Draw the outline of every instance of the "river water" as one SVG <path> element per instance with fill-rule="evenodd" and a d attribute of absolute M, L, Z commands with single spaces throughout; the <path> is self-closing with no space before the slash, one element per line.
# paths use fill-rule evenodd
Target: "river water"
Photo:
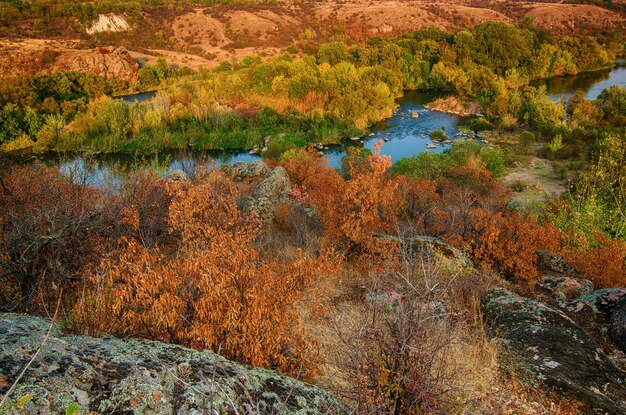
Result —
<path fill-rule="evenodd" d="M 416 155 L 424 151 L 441 152 L 450 146 L 450 141 L 443 143 L 432 142 L 429 137 L 429 132 L 442 128 L 450 139 L 465 138 L 464 133 L 458 129 L 469 119 L 452 114 L 429 110 L 424 105 L 443 95 L 431 92 L 421 92 L 409 91 L 398 102 L 398 107 L 394 112 L 392 117 L 377 124 L 370 134 L 357 142 L 349 141 L 342 145 L 322 150 L 332 167 L 339 167 L 348 146 L 362 146 L 372 149 L 376 143 L 381 142 L 381 154 L 390 156 L 393 162 L 405 157 Z M 119 171 L 142 161 L 130 155 L 101 155 L 93 156 L 88 159 L 80 155 L 74 155 L 69 157 L 48 159 L 48 163 L 58 163 L 63 173 L 82 177 L 84 181 L 94 185 L 119 181 Z M 554 78 L 534 85 L 545 84 L 550 99 L 555 101 L 567 99 L 577 91 L 582 90 L 588 99 L 596 99 L 602 90 L 613 85 L 626 86 L 626 62 L 621 61 L 611 70 L 581 74 L 574 77 Z M 158 168 L 168 171 L 179 169 L 190 173 L 197 163 L 209 165 L 211 159 L 218 165 L 239 161 L 251 161 L 261 158 L 256 154 L 250 154 L 246 151 L 209 151 L 205 152 L 172 152 L 159 154 Z M 139 101 L 154 97 L 154 91 L 121 98 L 128 102 Z"/>

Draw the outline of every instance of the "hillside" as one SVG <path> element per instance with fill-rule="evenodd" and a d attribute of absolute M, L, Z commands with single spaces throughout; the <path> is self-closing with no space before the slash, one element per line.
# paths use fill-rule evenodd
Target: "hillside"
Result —
<path fill-rule="evenodd" d="M 352 1 L 343 2 L 325 1 L 321 2 L 233 3 L 207 6 L 192 3 L 182 7 L 167 3 L 155 6 L 145 4 L 139 12 L 135 3 L 118 3 L 115 7 L 103 8 L 99 14 L 92 8 L 64 8 L 62 3 L 49 5 L 44 14 L 33 8 L 17 11 L 4 4 L 4 27 L 0 27 L 0 73 L 5 76 L 47 69 L 46 64 L 55 56 L 97 46 L 122 46 L 129 50 L 132 56 L 142 62 L 151 63 L 160 55 L 173 64 L 194 68 L 213 67 L 224 61 L 238 60 L 247 55 L 273 56 L 287 50 L 303 51 L 311 41 L 317 43 L 333 40 L 361 42 L 372 36 L 392 36 L 432 27 L 451 30 L 473 27 L 481 22 L 494 20 L 520 23 L 531 20 L 538 28 L 561 34 L 576 34 L 611 35 L 626 25 L 626 19 L 620 9 L 609 9 L 595 5 L 512 1 L 486 2 L 440 0 L 432 2 L 421 0 Z"/>

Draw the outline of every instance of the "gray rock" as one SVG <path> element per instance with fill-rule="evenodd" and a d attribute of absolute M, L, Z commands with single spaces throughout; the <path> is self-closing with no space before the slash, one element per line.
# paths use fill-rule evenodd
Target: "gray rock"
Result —
<path fill-rule="evenodd" d="M 626 296 L 622 296 L 622 298 L 618 301 L 613 309 L 610 317 L 609 334 L 615 345 L 622 351 L 626 353 Z"/>
<path fill-rule="evenodd" d="M 540 271 L 550 275 L 561 276 L 575 278 L 578 276 L 578 272 L 569 264 L 561 258 L 551 254 L 544 250 L 539 250 L 537 253 L 537 264 Z"/>
<path fill-rule="evenodd" d="M 186 181 L 184 182 L 190 181 L 190 177 L 184 171 L 179 169 L 175 169 L 166 173 L 163 177 L 163 180 L 170 181 Z"/>
<path fill-rule="evenodd" d="M 549 275 L 544 277 L 538 285 L 538 288 L 545 290 L 557 301 L 563 306 L 565 302 L 593 292 L 594 287 L 592 282 L 585 279 L 562 276 L 555 276 Z"/>
<path fill-rule="evenodd" d="M 261 181 L 257 186 L 254 192 L 257 198 L 266 198 L 270 200 L 275 200 L 280 199 L 287 195 L 291 190 L 291 183 L 287 172 L 281 165 L 272 170 L 268 177 Z"/>
<path fill-rule="evenodd" d="M 626 295 L 626 288 L 610 288 L 608 289 L 600 289 L 582 295 L 573 300 L 573 304 L 583 303 L 591 307 L 595 311 L 603 314 L 608 317 L 612 312 L 613 309 L 620 299 Z"/>
<path fill-rule="evenodd" d="M 345 409 L 339 401 L 328 393 L 314 386 L 278 374 L 269 370 L 248 367 L 227 360 L 209 351 L 201 352 L 174 345 L 137 339 L 93 338 L 82 336 L 63 336 L 56 325 L 49 339 L 11 395 L 11 402 L 32 393 L 32 398 L 19 413 L 40 414 L 63 414 L 68 405 L 77 403 L 79 413 L 170 414 L 346 414 Z M 0 397 L 6 392 L 42 342 L 50 324 L 50 319 L 14 314 L 0 314 Z"/>
<path fill-rule="evenodd" d="M 489 335 L 501 339 L 503 344 L 502 353 L 513 362 L 523 380 L 532 385 L 541 385 L 558 391 L 574 398 L 584 404 L 586 413 L 626 414 L 626 377 L 624 372 L 617 368 L 600 347 L 584 330 L 562 312 L 537 301 L 521 297 L 503 288 L 495 288 L 488 292 L 485 299 L 485 314 Z"/>
<path fill-rule="evenodd" d="M 271 169 L 261 160 L 257 160 L 250 162 L 245 162 L 241 161 L 228 164 L 222 166 L 222 171 L 227 175 L 237 180 L 241 180 L 251 178 L 267 177 L 271 173 Z"/>

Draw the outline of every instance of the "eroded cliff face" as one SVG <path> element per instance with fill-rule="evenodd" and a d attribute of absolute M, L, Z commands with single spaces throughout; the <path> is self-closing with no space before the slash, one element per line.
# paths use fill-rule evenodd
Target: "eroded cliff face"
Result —
<path fill-rule="evenodd" d="M 64 70 L 91 73 L 107 78 L 112 78 L 123 79 L 132 82 L 137 81 L 137 75 L 139 67 L 138 63 L 134 60 L 126 49 L 119 47 L 105 47 L 87 50 L 78 50 L 65 53 L 60 55 L 52 65 L 51 70 Z"/>
<path fill-rule="evenodd" d="M 126 49 L 122 47 L 103 47 L 92 49 L 74 49 L 72 44 L 63 45 L 55 44 L 48 48 L 45 43 L 28 41 L 8 41 L 1 44 L 0 51 L 0 76 L 8 76 L 31 75 L 39 73 L 47 73 L 59 70 L 64 70 L 91 73 L 109 79 L 120 79 L 132 82 L 136 82 L 139 66 Z"/>
<path fill-rule="evenodd" d="M 223 414 L 232 413 L 249 414 L 342 414 L 347 413 L 341 403 L 330 394 L 316 387 L 278 374 L 269 370 L 252 368 L 229 361 L 209 351 L 200 352 L 175 345 L 136 339 L 122 340 L 114 337 L 94 338 L 83 336 L 63 336 L 56 324 L 42 349 L 12 393 L 10 404 L 14 405 L 20 398 L 28 397 L 20 411 L 31 414 L 63 414 L 68 406 L 77 406 L 79 413 L 172 414 Z M 42 343 L 50 326 L 50 319 L 16 314 L 0 314 L 0 397 L 6 392 Z"/>

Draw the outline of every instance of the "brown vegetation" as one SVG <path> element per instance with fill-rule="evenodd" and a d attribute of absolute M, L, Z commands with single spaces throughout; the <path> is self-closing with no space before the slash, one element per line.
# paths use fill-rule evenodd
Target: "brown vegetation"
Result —
<path fill-rule="evenodd" d="M 546 249 L 568 258 L 599 286 L 611 287 L 624 281 L 624 267 L 606 267 L 609 258 L 625 254 L 624 242 L 610 242 L 600 235 L 592 248 L 549 225 L 506 209 L 508 191 L 474 158 L 431 181 L 388 175 L 389 160 L 377 154 L 352 159 L 347 180 L 331 169 L 317 152 L 302 152 L 283 161 L 294 186 L 289 196 L 276 201 L 275 215 L 260 221 L 260 208 L 242 209 L 242 201 L 254 195 L 255 180 L 233 181 L 217 169 L 199 170 L 193 180 L 167 181 L 149 172 L 134 173 L 116 194 L 70 182 L 55 169 L 39 166 L 10 168 L 1 176 L 0 259 L 3 309 L 44 312 L 63 291 L 63 312 L 74 331 L 90 334 L 108 333 L 137 336 L 215 351 L 235 360 L 310 379 L 320 372 L 325 382 L 343 394 L 355 410 L 391 413 L 449 413 L 460 408 L 517 413 L 576 413 L 570 402 L 554 403 L 543 409 L 521 410 L 523 403 L 504 399 L 516 381 L 501 378 L 496 366 L 496 347 L 485 338 L 478 299 L 494 284 L 506 284 L 499 275 L 531 285 L 538 277 L 536 250 Z M 475 269 L 438 248 L 413 241 L 416 235 L 438 236 L 468 253 L 479 267 Z M 320 222 L 299 220 L 302 206 L 320 216 Z M 519 395 L 532 396 L 533 391 L 517 389 Z"/>
<path fill-rule="evenodd" d="M 20 39 L 22 49 L 14 49 L 4 39 L 0 52 L 0 74 L 16 75 L 16 67 L 9 64 L 18 60 L 17 70 L 32 71 L 34 67 L 25 61 L 39 63 L 41 53 L 78 53 L 75 48 L 116 45 L 126 47 L 133 57 L 152 62 L 159 56 L 164 56 L 173 64 L 195 68 L 217 66 L 221 61 L 240 60 L 247 55 L 273 56 L 296 46 L 300 50 L 311 42 L 319 43 L 337 39 L 362 42 L 373 36 L 391 36 L 433 27 L 449 30 L 472 28 L 480 23 L 493 20 L 521 23 L 529 17 L 535 26 L 558 34 L 602 33 L 611 34 L 625 25 L 626 19 L 620 12 L 593 5 L 510 1 L 494 3 L 479 3 L 462 0 L 427 2 L 422 0 L 370 2 L 355 0 L 347 2 L 294 3 L 290 2 L 266 3 L 237 3 L 200 8 L 190 6 L 177 9 L 166 6 L 146 7 L 141 16 L 123 15 L 129 23 L 131 29 L 119 33 L 107 32 L 87 34 L 90 25 L 74 19 L 50 19 L 42 26 L 40 18 L 12 21 L 12 31 L 0 31 L 1 38 Z"/>

